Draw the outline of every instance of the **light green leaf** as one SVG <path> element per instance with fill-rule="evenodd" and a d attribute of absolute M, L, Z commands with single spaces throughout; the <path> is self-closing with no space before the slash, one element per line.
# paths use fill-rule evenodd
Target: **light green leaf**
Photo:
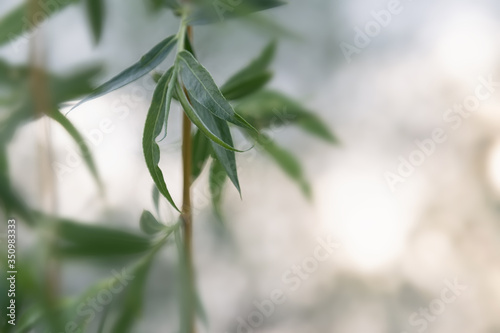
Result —
<path fill-rule="evenodd" d="M 196 60 L 192 54 L 186 51 L 183 51 L 178 54 L 179 74 L 182 84 L 186 88 L 189 99 L 194 106 L 195 101 L 201 110 L 198 112 L 209 112 L 221 119 L 242 127 L 253 129 L 253 127 L 240 116 L 234 112 L 232 107 L 222 94 L 208 71 Z"/>
<path fill-rule="evenodd" d="M 140 221 L 140 225 L 142 230 L 146 233 L 152 235 L 157 233 L 165 229 L 167 227 L 166 226 L 160 223 L 149 211 L 145 210 L 144 210 L 141 216 Z"/>
<path fill-rule="evenodd" d="M 153 185 L 152 195 L 153 201 L 155 208 L 156 213 L 159 217 L 160 213 L 159 210 L 160 204 L 159 200 L 160 198 L 160 194 L 158 189 L 156 185 Z"/>
<path fill-rule="evenodd" d="M 170 36 L 158 44 L 147 53 L 135 64 L 125 70 L 113 78 L 97 88 L 89 95 L 72 108 L 73 109 L 84 103 L 113 91 L 122 87 L 140 78 L 148 73 L 158 66 L 169 54 L 176 44 L 176 36 Z"/>
<path fill-rule="evenodd" d="M 6 15 L 0 18 L 0 45 L 10 42 L 14 42 L 19 37 L 23 34 L 33 31 L 36 27 L 32 22 L 37 22 L 37 25 L 41 23 L 52 15 L 68 6 L 69 5 L 77 2 L 80 0 L 71 0 L 59 1 L 55 3 L 51 0 L 41 0 L 37 2 L 39 8 L 35 11 L 33 11 L 32 16 L 29 15 L 28 6 L 28 2 L 25 1 Z M 23 42 L 26 44 L 29 40 L 26 38 Z"/>
<path fill-rule="evenodd" d="M 237 105 L 236 110 L 260 130 L 272 126 L 277 126 L 291 124 L 296 125 L 313 135 L 330 143 L 338 143 L 337 139 L 329 129 L 318 116 L 308 110 L 292 99 L 278 92 L 267 90 L 263 90 L 244 99 Z"/>
<path fill-rule="evenodd" d="M 272 75 L 267 69 L 274 57 L 276 49 L 276 42 L 271 42 L 262 52 L 260 56 L 252 61 L 249 65 L 244 68 L 231 77 L 221 88 L 221 92 L 227 99 L 232 100 L 248 96 L 261 88 L 271 79 Z"/>
<path fill-rule="evenodd" d="M 146 120 L 143 138 L 143 150 L 147 166 L 155 184 L 160 192 L 170 203 L 176 210 L 179 210 L 175 204 L 168 190 L 161 170 L 158 165 L 160 158 L 160 150 L 155 140 L 160 133 L 162 128 L 164 118 L 168 117 L 173 91 L 176 85 L 173 76 L 174 68 L 170 68 L 162 77 L 158 83 L 156 88 L 153 94 L 153 98 Z"/>
<path fill-rule="evenodd" d="M 302 191 L 307 198 L 311 198 L 311 189 L 309 184 L 305 178 L 302 168 L 299 162 L 291 153 L 275 144 L 275 142 L 270 138 L 263 134 L 258 135 L 253 136 L 259 146 L 261 146 L 274 160 L 289 177 L 298 183 Z"/>
<path fill-rule="evenodd" d="M 103 185 L 99 175 L 93 159 L 92 154 L 84 139 L 73 124 L 62 114 L 59 111 L 55 110 L 48 115 L 53 119 L 61 125 L 68 133 L 72 137 L 79 147 L 83 158 L 86 164 L 94 178 L 98 186 L 102 191 Z"/>
<path fill-rule="evenodd" d="M 104 0 L 86 0 L 86 6 L 87 14 L 92 31 L 95 43 L 99 43 L 102 35 L 103 26 L 105 21 L 105 7 Z"/>
<path fill-rule="evenodd" d="M 192 155 L 192 178 L 193 182 L 201 173 L 210 153 L 210 142 L 208 138 L 198 129 L 193 136 L 192 140 L 193 144 Z"/>

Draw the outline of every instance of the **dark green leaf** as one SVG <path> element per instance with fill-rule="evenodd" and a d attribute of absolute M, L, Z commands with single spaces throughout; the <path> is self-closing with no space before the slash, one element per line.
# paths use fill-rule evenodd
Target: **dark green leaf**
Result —
<path fill-rule="evenodd" d="M 321 119 L 313 113 L 302 106 L 297 102 L 282 94 L 274 91 L 262 91 L 242 100 L 235 109 L 259 129 L 289 124 L 293 124 L 318 137 L 331 143 L 337 143 L 338 141 Z"/>
<path fill-rule="evenodd" d="M 70 121 L 62 114 L 59 111 L 55 110 L 48 115 L 57 122 L 65 129 L 78 145 L 80 149 L 83 158 L 86 164 L 98 185 L 102 191 L 102 183 L 100 178 L 96 167 L 90 150 L 82 136 Z"/>
<path fill-rule="evenodd" d="M 258 135 L 253 136 L 257 143 L 259 145 L 266 151 L 289 177 L 298 183 L 305 196 L 309 198 L 311 197 L 311 189 L 309 184 L 305 178 L 302 168 L 298 160 L 289 152 L 275 144 L 272 139 L 265 135 L 262 134 Z"/>
<path fill-rule="evenodd" d="M 37 27 L 31 22 L 41 23 L 54 14 L 69 5 L 77 2 L 80 0 L 68 0 L 55 2 L 52 0 L 41 0 L 37 2 L 38 8 L 29 15 L 28 6 L 28 2 L 24 2 L 6 15 L 0 19 L 0 46 L 8 42 L 13 42 L 23 34 L 33 31 Z M 24 37 L 23 43 L 27 45 L 29 37 Z"/>
<path fill-rule="evenodd" d="M 214 116 L 210 113 L 204 111 L 202 107 L 198 105 L 197 101 L 192 100 L 193 106 L 191 104 L 180 85 L 176 85 L 176 95 L 180 102 L 186 114 L 189 118 L 198 128 L 201 131 L 211 140 L 223 147 L 229 150 L 236 151 L 240 151 L 233 147 L 233 144 L 231 136 L 223 135 L 229 133 L 229 128 L 226 122 Z M 224 129 L 227 128 L 227 131 Z"/>
<path fill-rule="evenodd" d="M 106 94 L 122 87 L 140 78 L 150 72 L 161 63 L 165 59 L 176 44 L 176 36 L 170 36 L 158 44 L 142 57 L 139 62 L 128 68 L 107 82 L 97 88 L 88 96 L 72 108 L 73 109 L 86 102 Z"/>
<path fill-rule="evenodd" d="M 216 159 L 214 159 L 211 166 L 210 170 L 209 181 L 209 187 L 212 199 L 213 208 L 216 214 L 219 218 L 222 217 L 221 206 L 222 200 L 223 188 L 227 178 L 227 174 L 224 168 L 220 162 Z"/>
<path fill-rule="evenodd" d="M 105 6 L 103 0 L 86 0 L 86 4 L 87 14 L 92 31 L 95 43 L 97 44 L 100 41 L 102 34 L 103 27 L 105 19 Z"/>
<path fill-rule="evenodd" d="M 148 211 L 144 210 L 141 216 L 140 221 L 140 225 L 142 230 L 146 233 L 152 235 L 157 233 L 165 229 L 166 226 L 158 222 L 156 218 Z"/>
<path fill-rule="evenodd" d="M 215 22 L 221 22 L 227 19 L 242 16 L 283 5 L 285 2 L 278 0 L 243 0 L 239 1 L 227 0 L 218 0 L 214 1 L 210 0 L 194 0 L 195 5 L 194 10 L 188 19 L 188 22 L 192 25 L 198 25 L 209 24 Z"/>
<path fill-rule="evenodd" d="M 192 176 L 193 182 L 199 176 L 210 154 L 210 141 L 201 131 L 197 130 L 193 136 L 192 163 Z"/>
<path fill-rule="evenodd" d="M 73 221 L 67 219 L 53 218 L 52 220 L 56 225 L 57 232 L 58 236 L 61 241 L 57 247 L 58 253 L 68 256 L 102 256 L 125 255 L 141 253 L 151 248 L 152 242 L 147 238 L 133 233 L 99 225 L 91 225 Z"/>
<path fill-rule="evenodd" d="M 267 70 L 274 57 L 276 49 L 276 42 L 271 42 L 262 52 L 258 58 L 252 61 L 249 65 L 238 72 L 234 75 L 221 87 L 221 91 L 226 98 L 232 100 L 240 98 L 249 95 L 263 87 L 271 78 L 272 74 Z"/>
<path fill-rule="evenodd" d="M 174 68 L 172 68 L 164 74 L 158 83 L 153 95 L 153 99 L 146 119 L 145 127 L 143 137 L 143 150 L 147 166 L 155 184 L 160 192 L 171 204 L 174 208 L 178 210 L 168 190 L 161 170 L 158 165 L 160 158 L 160 151 L 155 139 L 160 133 L 163 125 L 163 121 L 168 115 L 173 91 L 176 85 L 173 76 Z"/>
<path fill-rule="evenodd" d="M 194 57 L 192 54 L 186 51 L 181 51 L 178 56 L 180 78 L 184 87 L 186 88 L 191 104 L 197 103 L 201 110 L 198 112 L 209 112 L 221 119 L 246 128 L 253 129 L 253 127 L 240 116 L 234 112 L 232 107 L 222 94 L 209 73 Z"/>

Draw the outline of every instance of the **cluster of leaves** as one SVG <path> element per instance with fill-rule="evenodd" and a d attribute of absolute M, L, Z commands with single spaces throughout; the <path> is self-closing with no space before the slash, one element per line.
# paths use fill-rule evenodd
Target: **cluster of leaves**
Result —
<path fill-rule="evenodd" d="M 267 0 L 215 1 L 193 0 L 188 3 L 174 0 L 149 0 L 155 8 L 167 7 L 182 18 L 178 33 L 166 38 L 155 46 L 137 62 L 96 89 L 91 88 L 90 82 L 100 69 L 95 67 L 64 77 L 41 72 L 48 84 L 49 107 L 44 114 L 37 113 L 34 99 L 24 97 L 31 96 L 30 76 L 37 70 L 28 66 L 13 66 L 0 61 L 0 94 L 0 109 L 3 113 L 0 119 L 0 203 L 7 212 L 23 218 L 31 227 L 54 230 L 52 253 L 62 260 L 80 257 L 97 259 L 122 257 L 139 259 L 129 265 L 128 270 L 136 277 L 118 301 L 111 304 L 120 315 L 110 318 L 103 314 L 99 331 L 128 332 L 141 311 L 143 294 L 149 269 L 155 255 L 174 234 L 179 253 L 179 281 L 185 281 L 186 270 L 179 222 L 170 225 L 161 222 L 159 207 L 160 197 L 164 197 L 174 208 L 178 210 L 159 166 L 160 150 L 157 142 L 167 133 L 167 124 L 172 103 L 179 103 L 186 115 L 196 127 L 192 134 L 192 180 L 197 179 L 206 165 L 210 164 L 209 181 L 215 213 L 221 214 L 222 190 L 228 178 L 240 192 L 235 153 L 242 152 L 235 147 L 230 126 L 235 126 L 257 147 L 270 156 L 287 175 L 297 182 L 306 196 L 310 196 L 310 188 L 300 164 L 292 154 L 275 143 L 266 132 L 275 127 L 293 124 L 330 143 L 335 143 L 336 139 L 319 118 L 291 98 L 265 87 L 273 77 L 270 68 L 277 46 L 275 42 L 269 43 L 258 57 L 219 87 L 205 67 L 198 61 L 187 34 L 188 25 L 205 24 L 248 14 L 281 5 L 281 1 Z M 77 143 L 88 167 L 100 187 L 101 181 L 89 149 L 75 127 L 59 110 L 60 106 L 83 95 L 88 95 L 73 108 L 120 88 L 150 73 L 162 63 L 175 49 L 173 66 L 159 76 L 146 119 L 142 143 L 146 165 L 154 183 L 153 198 L 157 214 L 144 211 L 139 222 L 145 236 L 109 227 L 45 215 L 28 207 L 10 184 L 6 148 L 16 130 L 23 124 L 43 116 L 49 117 L 61 125 Z M 26 276 L 26 280 L 19 281 L 26 292 L 21 298 L 21 304 L 31 304 L 23 309 L 16 332 L 27 332 L 47 318 L 45 324 L 55 331 L 63 331 L 64 323 L 73 322 L 78 326 L 71 329 L 85 331 L 90 322 L 84 318 L 75 318 L 75 307 L 113 282 L 116 277 L 99 282 L 82 295 L 70 301 L 52 303 L 43 292 L 43 286 Z M 27 5 L 22 5 L 0 20 L 0 45 L 34 28 L 19 24 L 29 11 Z M 104 6 L 102 0 L 85 0 L 94 37 L 98 40 L 102 34 Z M 182 308 L 197 307 L 198 318 L 205 319 L 200 301 L 193 290 L 183 285 Z M 65 1 L 58 7 L 49 7 L 48 16 L 78 0 Z M 41 0 L 40 7 L 49 1 Z M 7 288 L 4 282 L 0 289 Z M 181 325 L 188 319 L 181 319 Z"/>

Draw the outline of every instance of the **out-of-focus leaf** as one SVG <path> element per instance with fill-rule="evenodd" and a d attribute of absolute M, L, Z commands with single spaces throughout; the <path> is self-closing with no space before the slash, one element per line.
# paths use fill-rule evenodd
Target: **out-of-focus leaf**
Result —
<path fill-rule="evenodd" d="M 136 254 L 144 252 L 152 247 L 152 243 L 150 239 L 133 233 L 113 228 L 96 225 L 91 225 L 60 218 L 50 218 L 56 225 L 57 234 L 60 241 L 56 248 L 59 254 L 67 256 L 103 256 L 126 255 Z"/>
<path fill-rule="evenodd" d="M 175 0 L 149 0 L 149 5 L 151 9 L 155 12 L 164 7 L 174 10 L 174 14 L 179 15 L 179 11 L 181 7 L 179 1 Z"/>
<path fill-rule="evenodd" d="M 102 35 L 103 27 L 105 19 L 105 7 L 104 0 L 86 0 L 86 6 L 87 14 L 91 29 L 93 34 L 94 40 L 96 44 L 100 41 Z"/>
<path fill-rule="evenodd" d="M 302 106 L 297 102 L 286 96 L 278 92 L 265 90 L 252 95 L 242 100 L 235 109 L 257 128 L 262 129 L 274 126 L 279 126 L 289 124 L 295 124 L 311 134 L 331 143 L 337 143 L 338 140 L 320 118 L 313 113 Z"/>
<path fill-rule="evenodd" d="M 145 210 L 144 210 L 141 216 L 140 221 L 140 225 L 142 230 L 146 233 L 152 235 L 157 233 L 165 229 L 167 227 L 166 226 L 160 223 L 149 211 Z"/>
<path fill-rule="evenodd" d="M 225 183 L 227 178 L 227 174 L 221 163 L 217 159 L 213 159 L 210 170 L 209 181 L 209 187 L 212 200 L 212 204 L 214 209 L 214 211 L 219 218 L 222 218 L 222 213 L 221 208 L 223 189 Z"/>
<path fill-rule="evenodd" d="M 57 122 L 63 127 L 79 146 L 82 156 L 86 164 L 100 189 L 102 190 L 103 188 L 102 182 L 99 175 L 93 159 L 92 154 L 84 139 L 73 124 L 61 113 L 56 110 L 54 110 L 48 115 Z"/>
<path fill-rule="evenodd" d="M 161 170 L 158 165 L 160 158 L 160 150 L 158 145 L 155 140 L 160 133 L 163 125 L 163 119 L 168 116 L 172 96 L 175 84 L 175 82 L 172 76 L 174 72 L 174 68 L 170 68 L 161 78 L 153 94 L 153 99 L 147 115 L 143 137 L 143 148 L 146 164 L 155 184 L 160 192 L 170 203 L 176 210 L 179 210 L 175 204 L 169 192 Z"/>
<path fill-rule="evenodd" d="M 253 127 L 240 116 L 234 112 L 232 107 L 222 94 L 208 71 L 196 60 L 192 54 L 186 51 L 181 51 L 178 56 L 179 72 L 181 81 L 186 90 L 192 105 L 196 103 L 200 112 L 209 112 L 221 119 L 242 127 L 253 129 Z"/>
<path fill-rule="evenodd" d="M 0 18 L 0 45 L 14 41 L 23 34 L 33 31 L 37 27 L 31 22 L 41 23 L 54 14 L 69 5 L 77 2 L 80 0 L 67 0 L 54 2 L 53 0 L 39 0 L 37 2 L 38 8 L 30 13 L 28 6 L 28 2 L 25 1 L 6 15 Z M 29 37 L 25 37 L 25 43 L 27 43 Z"/>
<path fill-rule="evenodd" d="M 177 41 L 176 36 L 170 36 L 165 39 L 154 47 L 147 53 L 136 63 L 97 88 L 89 95 L 72 108 L 73 109 L 84 103 L 120 88 L 138 79 L 150 72 L 164 60 L 175 46 Z"/>
<path fill-rule="evenodd" d="M 189 119 L 197 126 L 199 130 L 211 140 L 221 146 L 232 151 L 240 151 L 233 147 L 233 144 L 231 136 L 223 136 L 224 133 L 230 133 L 229 128 L 226 122 L 214 116 L 210 113 L 205 111 L 195 100 L 191 100 L 192 104 L 191 104 L 180 85 L 176 85 L 176 95 L 184 110 Z"/>
<path fill-rule="evenodd" d="M 193 181 L 198 178 L 201 173 L 210 153 L 210 142 L 208 139 L 201 131 L 197 130 L 193 136 L 192 143 L 193 141 L 192 158 L 192 177 Z"/>
<path fill-rule="evenodd" d="M 134 270 L 134 279 L 130 282 L 123 299 L 120 304 L 121 306 L 120 313 L 116 321 L 110 331 L 112 333 L 127 333 L 132 331 L 135 321 L 139 316 L 143 307 L 144 291 L 151 266 L 156 251 L 153 251 L 138 264 Z"/>
<path fill-rule="evenodd" d="M 305 178 L 302 168 L 299 162 L 291 153 L 275 144 L 273 140 L 267 136 L 263 134 L 258 135 L 253 136 L 257 143 L 259 145 L 264 149 L 290 178 L 297 182 L 305 196 L 309 198 L 311 197 L 311 189 L 309 184 Z"/>
<path fill-rule="evenodd" d="M 188 22 L 192 25 L 199 25 L 208 24 L 216 22 L 221 22 L 227 19 L 248 15 L 252 13 L 280 6 L 285 4 L 285 2 L 278 0 L 243 0 L 239 1 L 223 0 L 218 0 L 214 1 L 210 0 L 196 0 L 194 2 L 195 6 L 192 14 L 188 18 Z"/>
<path fill-rule="evenodd" d="M 156 212 L 159 217 L 160 213 L 159 210 L 160 204 L 159 200 L 160 198 L 160 194 L 158 189 L 156 185 L 153 185 L 152 196 L 155 209 Z"/>
<path fill-rule="evenodd" d="M 248 96 L 261 88 L 271 79 L 272 75 L 267 69 L 274 57 L 276 49 L 276 42 L 271 42 L 262 52 L 260 56 L 252 61 L 249 65 L 244 68 L 231 77 L 221 88 L 221 92 L 227 99 L 232 100 Z"/>

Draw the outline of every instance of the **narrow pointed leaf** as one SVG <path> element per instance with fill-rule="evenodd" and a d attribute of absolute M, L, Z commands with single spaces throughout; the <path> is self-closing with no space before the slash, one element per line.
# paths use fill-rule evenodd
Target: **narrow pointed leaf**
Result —
<path fill-rule="evenodd" d="M 96 45 L 100 41 L 102 34 L 103 27 L 105 18 L 105 6 L 103 0 L 86 0 L 86 7 L 88 19 L 90 24 L 94 39 Z"/>
<path fill-rule="evenodd" d="M 157 219 L 148 211 L 144 210 L 141 216 L 140 221 L 140 225 L 142 230 L 146 233 L 152 235 L 157 233 L 165 229 L 165 225 L 159 223 Z"/>
<path fill-rule="evenodd" d="M 158 189 L 156 185 L 153 185 L 152 196 L 155 209 L 157 215 L 159 216 L 160 214 L 159 210 L 160 204 L 159 200 L 160 198 L 160 194 Z"/>
<path fill-rule="evenodd" d="M 176 210 L 178 210 L 168 190 L 161 170 L 158 165 L 160 158 L 160 151 L 155 138 L 160 134 L 163 123 L 163 119 L 168 115 L 174 87 L 170 84 L 173 79 L 174 68 L 172 68 L 164 74 L 160 80 L 153 94 L 153 98 L 146 120 L 143 138 L 143 148 L 146 164 L 153 180 L 159 191 L 170 203 Z"/>
<path fill-rule="evenodd" d="M 227 173 L 222 165 L 217 159 L 213 159 L 210 170 L 209 181 L 209 187 L 212 200 L 212 204 L 215 212 L 220 219 L 222 216 L 221 206 L 222 200 L 223 189 L 227 179 Z"/>
<path fill-rule="evenodd" d="M 272 74 L 267 70 L 275 55 L 276 49 L 276 42 L 270 42 L 264 49 L 258 58 L 254 59 L 250 64 L 235 74 L 221 87 L 221 91 L 226 98 L 230 100 L 237 99 L 249 95 L 263 87 L 271 78 Z"/>
<path fill-rule="evenodd" d="M 210 153 L 210 142 L 208 138 L 198 129 L 193 136 L 192 165 L 192 177 L 193 181 L 198 178 L 201 173 Z"/>
<path fill-rule="evenodd" d="M 223 137 L 220 128 L 228 127 L 227 123 L 209 113 L 203 111 L 199 112 L 200 108 L 196 109 L 197 103 L 193 100 L 191 105 L 187 97 L 182 89 L 179 85 L 176 85 L 176 95 L 180 102 L 187 116 L 197 127 L 201 131 L 211 140 L 221 146 L 229 150 L 240 152 L 240 151 L 233 147 L 233 145 L 231 137 Z"/>
<path fill-rule="evenodd" d="M 196 60 L 192 54 L 186 51 L 181 51 L 178 56 L 179 70 L 181 80 L 188 93 L 189 99 L 193 105 L 195 101 L 205 112 L 209 112 L 221 119 L 242 127 L 253 129 L 253 127 L 240 116 L 234 112 L 232 107 L 222 94 L 208 71 Z"/>
<path fill-rule="evenodd" d="M 78 145 L 82 156 L 88 168 L 95 180 L 100 189 L 102 189 L 102 182 L 99 175 L 93 159 L 92 154 L 83 137 L 76 128 L 63 114 L 56 110 L 54 110 L 48 115 L 53 119 L 61 125 L 68 133 Z"/>
<path fill-rule="evenodd" d="M 155 46 L 136 63 L 102 85 L 97 88 L 88 96 L 72 108 L 73 109 L 84 103 L 113 91 L 122 87 L 140 78 L 148 73 L 158 66 L 169 54 L 176 44 L 176 36 L 170 36 Z"/>
<path fill-rule="evenodd" d="M 300 127 L 309 133 L 332 144 L 338 143 L 337 138 L 317 115 L 307 109 L 294 100 L 278 92 L 267 90 L 258 92 L 244 99 L 237 105 L 236 110 L 257 128 L 262 129 L 272 126 L 292 124 Z"/>
<path fill-rule="evenodd" d="M 259 146 L 260 146 L 266 151 L 288 176 L 296 182 L 300 187 L 302 191 L 307 198 L 311 198 L 311 189 L 309 184 L 305 178 L 302 168 L 298 160 L 291 153 L 275 144 L 276 143 L 266 135 L 261 134 L 259 135 L 254 135 L 254 138 Z"/>
<path fill-rule="evenodd" d="M 196 4 L 194 12 L 187 18 L 191 25 L 202 25 L 217 22 L 222 22 L 228 19 L 248 15 L 258 11 L 269 9 L 283 5 L 286 2 L 278 0 L 243 0 L 238 2 L 226 0 L 215 1 L 209 0 L 198 0 L 193 2 Z"/>

